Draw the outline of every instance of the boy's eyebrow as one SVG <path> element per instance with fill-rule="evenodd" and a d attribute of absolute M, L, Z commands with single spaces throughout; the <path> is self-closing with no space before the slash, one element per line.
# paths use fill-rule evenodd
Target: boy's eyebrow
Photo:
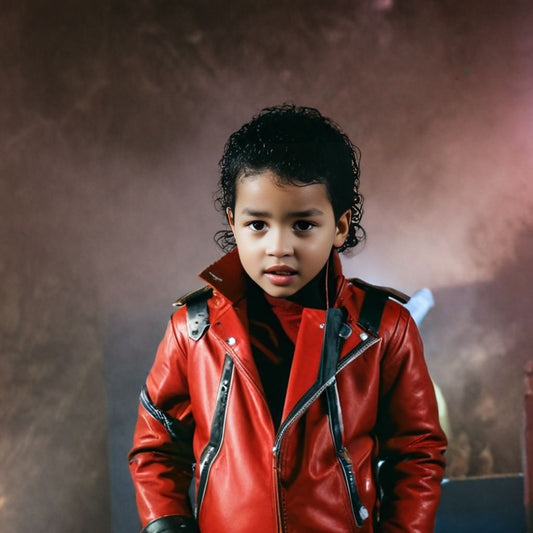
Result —
<path fill-rule="evenodd" d="M 317 208 L 310 208 L 310 209 L 299 211 L 291 211 L 288 215 L 289 217 L 300 218 L 304 218 L 313 216 L 324 215 L 323 211 Z M 263 218 L 268 218 L 272 217 L 272 213 L 265 211 L 260 211 L 248 208 L 244 208 L 242 211 L 242 214 L 254 217 Z"/>

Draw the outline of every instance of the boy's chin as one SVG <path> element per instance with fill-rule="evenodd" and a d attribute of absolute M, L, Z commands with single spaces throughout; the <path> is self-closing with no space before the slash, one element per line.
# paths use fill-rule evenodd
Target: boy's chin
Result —
<path fill-rule="evenodd" d="M 261 286 L 262 290 L 267 294 L 272 297 L 277 298 L 288 298 L 294 295 L 299 290 L 295 288 L 285 287 L 269 287 Z"/>

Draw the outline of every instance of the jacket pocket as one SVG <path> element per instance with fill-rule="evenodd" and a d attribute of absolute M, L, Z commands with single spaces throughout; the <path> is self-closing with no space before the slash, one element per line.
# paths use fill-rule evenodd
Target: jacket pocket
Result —
<path fill-rule="evenodd" d="M 369 515 L 368 511 L 361 501 L 357 489 L 353 465 L 346 448 L 343 447 L 337 450 L 337 457 L 343 474 L 355 522 L 358 527 L 362 527 L 363 521 L 367 519 Z"/>
<path fill-rule="evenodd" d="M 205 494 L 212 465 L 219 453 L 223 443 L 227 412 L 228 401 L 230 388 L 233 377 L 234 365 L 233 361 L 230 356 L 226 354 L 221 377 L 219 384 L 214 412 L 211 427 L 210 438 L 208 443 L 202 452 L 199 462 L 199 476 L 198 487 L 196 495 L 195 512 L 195 517 L 198 517 Z"/>
<path fill-rule="evenodd" d="M 327 408 L 330 428 L 332 439 L 336 454 L 343 476 L 348 494 L 355 523 L 359 527 L 363 527 L 363 522 L 367 519 L 369 515 L 368 511 L 361 501 L 358 493 L 352 460 L 346 448 L 343 443 L 343 425 L 342 414 L 335 381 L 326 390 Z"/>

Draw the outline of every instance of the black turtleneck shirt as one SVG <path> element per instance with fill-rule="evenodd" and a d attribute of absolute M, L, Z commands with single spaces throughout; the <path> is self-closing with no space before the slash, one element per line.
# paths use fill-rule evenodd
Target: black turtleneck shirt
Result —
<path fill-rule="evenodd" d="M 305 307 L 322 309 L 326 309 L 326 266 L 320 273 L 308 284 L 290 298 L 275 298 L 267 294 L 252 280 L 248 278 L 247 301 L 247 308 L 249 332 L 253 355 L 261 380 L 266 400 L 271 413 L 275 430 L 280 426 L 296 340 L 301 319 L 302 312 Z M 329 287 L 335 287 L 334 283 L 330 280 Z"/>

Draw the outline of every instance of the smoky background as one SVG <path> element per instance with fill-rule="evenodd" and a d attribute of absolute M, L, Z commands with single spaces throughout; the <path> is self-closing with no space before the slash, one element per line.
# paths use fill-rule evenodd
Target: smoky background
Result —
<path fill-rule="evenodd" d="M 369 237 L 362 252 L 343 259 L 346 274 L 411 292 L 429 286 L 436 302 L 421 326 L 429 368 L 448 405 L 454 477 L 521 472 L 522 368 L 530 355 L 533 200 L 533 6 L 524 0 L 499 1 L 411 0 L 232 2 L 71 0 L 63 3 L 2 1 L 0 16 L 0 462 L 0 529 L 123 532 L 139 529 L 126 460 L 136 416 L 137 398 L 176 297 L 200 285 L 195 274 L 220 255 L 212 239 L 222 220 L 213 207 L 218 161 L 228 135 L 264 106 L 286 102 L 314 106 L 339 123 L 362 152 L 361 189 L 365 197 L 364 225 Z"/>

